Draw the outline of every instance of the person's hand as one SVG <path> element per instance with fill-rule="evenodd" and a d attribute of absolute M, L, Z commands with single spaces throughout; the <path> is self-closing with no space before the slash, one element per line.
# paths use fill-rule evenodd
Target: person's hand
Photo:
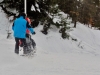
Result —
<path fill-rule="evenodd" d="M 35 32 L 31 33 L 34 35 L 37 33 Z"/>

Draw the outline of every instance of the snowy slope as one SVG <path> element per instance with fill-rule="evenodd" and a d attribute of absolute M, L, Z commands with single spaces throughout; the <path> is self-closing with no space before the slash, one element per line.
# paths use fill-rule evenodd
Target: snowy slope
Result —
<path fill-rule="evenodd" d="M 9 23 L 7 18 L 6 17 L 6 16 L 0 8 L 0 46 L 0 67 L 0 75 L 100 75 L 100 64 L 99 66 L 100 58 L 100 50 L 99 52 L 100 44 L 100 39 L 99 41 L 100 35 L 100 31 L 91 29 L 79 23 L 77 24 L 77 28 L 73 29 L 74 30 L 70 32 L 71 37 L 76 38 L 78 41 L 69 40 L 65 39 L 67 40 L 62 39 L 59 33 L 57 33 L 58 31 L 55 27 L 52 29 L 51 30 L 47 36 L 43 34 L 41 34 L 40 30 L 42 30 L 42 26 L 35 28 L 36 34 L 31 37 L 36 41 L 37 47 L 37 53 L 33 55 L 35 56 L 33 57 L 23 57 L 15 54 L 14 51 L 14 46 L 15 42 L 13 36 L 9 39 L 6 39 L 7 35 L 7 31 L 8 29 L 11 30 L 11 25 L 13 25 Z"/>

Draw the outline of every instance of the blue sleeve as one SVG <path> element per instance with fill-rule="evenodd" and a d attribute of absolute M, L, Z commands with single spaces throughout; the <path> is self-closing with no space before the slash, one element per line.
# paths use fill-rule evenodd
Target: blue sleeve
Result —
<path fill-rule="evenodd" d="M 31 33 L 34 33 L 35 32 L 33 28 L 32 29 L 31 24 L 30 26 L 28 22 L 27 21 L 27 25 L 26 25 L 28 29 L 29 29 Z"/>
<path fill-rule="evenodd" d="M 33 33 L 35 32 L 33 28 L 28 28 L 32 34 Z"/>

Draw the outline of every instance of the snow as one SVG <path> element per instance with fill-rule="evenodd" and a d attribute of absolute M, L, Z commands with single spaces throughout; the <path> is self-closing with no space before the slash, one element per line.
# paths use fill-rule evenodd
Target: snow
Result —
<path fill-rule="evenodd" d="M 7 39 L 7 31 L 8 29 L 11 30 L 11 23 L 9 23 L 8 19 L 4 13 L 0 7 L 0 10 L 0 47 L 0 51 L 1 49 L 0 56 L 0 75 L 100 75 L 100 50 L 99 52 L 100 46 L 100 31 L 98 30 L 94 30 L 80 23 L 77 23 L 77 27 L 72 29 L 74 30 L 69 32 L 70 36 L 78 40 L 76 41 L 71 40 L 71 37 L 69 40 L 61 38 L 61 34 L 58 33 L 58 29 L 55 27 L 51 28 L 48 35 L 45 35 L 40 32 L 41 29 L 42 31 L 42 27 L 41 25 L 36 28 L 35 27 L 36 35 L 32 35 L 32 37 L 35 41 L 37 45 L 37 51 L 34 55 L 33 57 L 25 57 L 17 55 L 14 52 L 15 41 L 13 35 L 13 31 L 12 34 L 12 38 Z M 71 25 L 73 25 L 72 23 Z"/>
<path fill-rule="evenodd" d="M 1 3 L 3 0 L 0 0 Z"/>
<path fill-rule="evenodd" d="M 34 5 L 31 6 L 31 11 L 36 11 Z"/>
<path fill-rule="evenodd" d="M 36 2 L 35 5 L 38 9 L 39 7 L 39 6 Z"/>

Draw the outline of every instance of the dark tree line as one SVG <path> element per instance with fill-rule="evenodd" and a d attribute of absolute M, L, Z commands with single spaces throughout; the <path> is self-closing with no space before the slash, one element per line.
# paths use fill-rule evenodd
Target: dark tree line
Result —
<path fill-rule="evenodd" d="M 53 17 L 57 12 L 58 14 L 58 11 L 59 9 L 64 12 L 68 14 L 69 15 L 68 17 L 72 18 L 72 22 L 74 23 L 74 27 L 77 27 L 77 23 L 78 21 L 84 24 L 84 25 L 86 24 L 87 25 L 91 25 L 91 27 L 95 27 L 100 28 L 100 1 L 98 0 L 27 0 L 27 16 L 29 16 L 32 20 L 32 25 L 33 27 L 37 27 L 39 24 L 40 22 L 42 26 L 43 24 L 43 30 L 41 32 L 45 34 L 48 34 L 48 30 L 52 24 L 53 25 L 54 25 L 59 28 L 61 26 L 62 26 L 60 30 L 60 34 L 61 32 L 63 36 L 64 34 L 64 38 L 67 37 L 66 30 L 68 29 L 67 24 L 69 23 L 67 23 L 62 20 L 62 24 L 56 23 L 57 24 L 53 23 L 53 18 L 52 18 L 47 14 L 51 14 Z M 2 5 L 5 5 L 5 8 L 4 9 L 9 7 L 10 8 L 14 8 L 19 12 L 24 12 L 24 0 L 3 0 L 0 4 L 3 7 Z M 35 11 L 31 11 L 31 10 L 32 4 L 36 10 Z M 55 8 L 55 5 L 57 5 L 59 6 Z M 12 14 L 16 14 L 17 13 L 12 13 Z M 38 4 L 38 8 L 37 6 L 36 4 Z M 11 14 L 11 11 L 9 11 L 10 13 Z"/>
<path fill-rule="evenodd" d="M 72 16 L 72 21 L 74 22 L 75 28 L 76 26 L 76 22 L 78 21 L 84 24 L 88 24 L 89 26 L 89 24 L 93 27 L 98 27 L 99 29 L 100 25 L 100 0 L 61 0 L 59 3 L 60 9 L 69 14 L 70 16 L 71 18 Z M 64 2 L 66 2 L 61 4 L 61 1 Z"/>

